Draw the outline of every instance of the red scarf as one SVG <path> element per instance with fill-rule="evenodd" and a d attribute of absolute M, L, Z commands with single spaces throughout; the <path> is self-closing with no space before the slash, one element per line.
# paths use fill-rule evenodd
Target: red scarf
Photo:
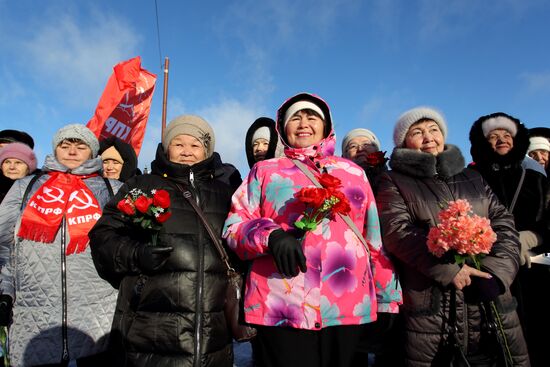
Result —
<path fill-rule="evenodd" d="M 97 174 L 81 176 L 60 172 L 49 172 L 50 177 L 37 191 L 30 200 L 23 213 L 21 224 L 18 234 L 19 237 L 37 242 L 49 243 L 53 242 L 59 229 L 62 219 L 65 215 L 70 238 L 66 251 L 67 255 L 84 251 L 89 243 L 88 233 L 101 215 L 102 211 L 94 195 L 81 179 L 96 176 Z"/>

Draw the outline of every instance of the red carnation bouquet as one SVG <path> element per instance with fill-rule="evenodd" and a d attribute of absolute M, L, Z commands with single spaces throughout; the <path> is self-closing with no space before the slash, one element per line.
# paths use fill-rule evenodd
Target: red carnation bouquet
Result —
<path fill-rule="evenodd" d="M 322 187 L 304 187 L 293 196 L 306 205 L 302 218 L 294 223 L 296 228 L 306 231 L 314 231 L 324 218 L 332 218 L 337 214 L 347 215 L 351 209 L 350 204 L 344 193 L 338 190 L 342 185 L 339 179 L 327 173 L 323 173 L 319 178 L 319 182 Z"/>
<path fill-rule="evenodd" d="M 168 191 L 161 189 L 157 190 L 155 189 L 151 190 L 151 197 L 138 188 L 134 188 L 122 199 L 118 202 L 117 207 L 120 211 L 132 219 L 133 223 L 146 230 L 151 231 L 152 235 L 152 245 L 156 245 L 158 233 L 162 227 L 162 225 L 172 214 L 169 209 L 170 203 L 170 197 Z"/>
<path fill-rule="evenodd" d="M 441 211 L 438 215 L 440 223 L 429 231 L 427 244 L 429 251 L 437 257 L 441 257 L 451 250 L 457 264 L 464 264 L 469 258 L 477 269 L 481 270 L 481 258 L 489 253 L 497 237 L 490 224 L 490 220 L 472 213 L 472 207 L 467 200 L 461 199 L 449 202 L 448 208 Z M 479 304 L 484 313 L 490 312 L 497 334 L 497 340 L 503 351 L 504 358 L 511 367 L 513 361 L 500 316 L 494 301 L 489 301 L 489 311 L 485 311 L 485 305 Z"/>

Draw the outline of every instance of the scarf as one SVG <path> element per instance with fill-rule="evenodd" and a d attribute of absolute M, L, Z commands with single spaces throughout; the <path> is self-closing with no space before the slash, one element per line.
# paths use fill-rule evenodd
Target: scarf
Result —
<path fill-rule="evenodd" d="M 102 212 L 96 198 L 83 181 L 84 178 L 96 176 L 97 174 L 82 176 L 60 172 L 49 172 L 50 177 L 36 192 L 29 201 L 23 213 L 21 224 L 18 234 L 19 237 L 37 242 L 50 243 L 54 241 L 62 220 L 65 216 L 70 237 L 70 241 L 66 249 L 66 255 L 84 252 L 89 242 L 88 233 L 100 217 Z"/>

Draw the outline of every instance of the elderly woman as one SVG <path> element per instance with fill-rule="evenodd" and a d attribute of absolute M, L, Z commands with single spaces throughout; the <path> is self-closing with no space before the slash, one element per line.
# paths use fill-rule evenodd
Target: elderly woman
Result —
<path fill-rule="evenodd" d="M 98 276 L 93 263 L 89 246 L 88 232 L 100 216 L 104 205 L 121 183 L 104 180 L 99 174 L 102 160 L 96 158 L 99 147 L 98 140 L 88 128 L 79 124 L 70 124 L 58 130 L 53 139 L 53 154 L 47 156 L 41 173 L 20 179 L 15 182 L 0 206 L 0 291 L 2 302 L 0 309 L 0 324 L 9 326 L 10 345 L 9 349 L 12 366 L 35 366 L 39 365 L 64 366 L 75 361 L 80 365 L 106 365 L 110 359 L 107 353 L 107 344 L 116 298 L 116 290 Z"/>
<path fill-rule="evenodd" d="M 184 115 L 176 118 L 168 124 L 158 147 L 151 174 L 137 176 L 127 181 L 113 201 L 108 204 L 103 215 L 90 234 L 92 251 L 99 274 L 120 289 L 113 326 L 114 341 L 118 350 L 118 366 L 194 366 L 231 367 L 233 362 L 231 338 L 223 311 L 227 284 L 226 269 L 198 215 L 183 194 L 182 190 L 189 190 L 211 226 L 220 237 L 224 221 L 229 210 L 232 191 L 230 184 L 218 179 L 225 167 L 217 164 L 214 154 L 215 138 L 211 127 L 203 118 L 192 115 Z M 138 190 L 150 196 L 160 189 L 166 190 L 170 200 L 169 209 L 172 214 L 161 226 L 156 244 L 152 242 L 153 234 L 139 229 L 131 215 L 123 215 L 116 205 L 131 192 Z"/>
<path fill-rule="evenodd" d="M 138 168 L 138 160 L 135 151 L 131 145 L 114 136 L 101 140 L 100 143 L 99 156 L 100 154 L 103 164 L 103 176 L 111 179 L 115 179 L 124 182 L 136 175 L 141 173 Z"/>
<path fill-rule="evenodd" d="M 247 280 L 244 304 L 245 320 L 258 328 L 257 344 L 261 366 L 350 366 L 363 324 L 375 321 L 379 312 L 397 312 L 401 296 L 392 265 L 382 251 L 377 212 L 372 192 L 362 169 L 352 162 L 333 155 L 335 139 L 329 107 L 321 98 L 305 92 L 287 99 L 278 110 L 276 129 L 285 146 L 285 156 L 257 162 L 233 197 L 232 208 L 227 220 L 224 235 L 229 245 L 241 258 L 252 262 Z M 341 181 L 340 199 L 350 203 L 349 223 L 337 214 L 320 218 L 316 229 L 304 233 L 295 230 L 295 221 L 304 219 L 305 204 L 298 200 L 302 188 L 312 189 L 316 186 L 306 172 L 316 179 L 332 177 L 333 182 Z"/>
<path fill-rule="evenodd" d="M 1 170 L 0 175 L 0 204 L 4 197 L 13 184 L 15 180 L 22 178 L 30 174 L 34 173 L 37 167 L 37 161 L 34 151 L 28 145 L 21 143 L 11 143 L 6 145 L 2 148 L 0 148 L 0 166 Z"/>
<path fill-rule="evenodd" d="M 342 157 L 350 159 L 363 168 L 372 187 L 374 192 L 376 192 L 376 182 L 379 175 L 387 170 L 385 152 L 381 151 L 380 141 L 372 131 L 362 128 L 358 128 L 352 130 L 347 133 L 342 142 Z"/>
<path fill-rule="evenodd" d="M 487 338 L 481 304 L 491 301 L 496 301 L 515 366 L 529 366 L 529 360 L 521 328 L 509 288 L 519 267 L 519 242 L 513 219 L 477 172 L 464 168 L 464 159 L 457 146 L 446 144 L 447 126 L 443 116 L 431 107 L 418 107 L 404 113 L 398 120 L 394 129 L 394 149 L 389 162 L 391 171 L 382 174 L 376 199 L 379 209 L 384 245 L 395 258 L 403 289 L 404 299 L 402 310 L 405 326 L 405 350 L 406 364 L 412 366 L 428 366 L 449 365 L 444 359 L 449 356 L 445 342 L 453 335 L 447 330 L 456 330 L 456 351 L 460 350 L 471 366 L 488 366 L 502 363 L 497 352 L 489 347 L 492 340 Z M 439 223 L 438 214 L 447 203 L 463 198 L 471 204 L 474 214 L 488 218 L 498 237 L 489 254 L 481 260 L 481 270 L 470 264 L 458 264 L 447 257 L 438 258 L 427 249 L 427 237 L 430 229 Z"/>
<path fill-rule="evenodd" d="M 540 136 L 530 137 L 530 143 L 527 154 L 532 158 L 536 160 L 547 172 L 549 168 L 550 156 L 550 142 L 547 138 Z"/>
<path fill-rule="evenodd" d="M 531 265 L 530 251 L 540 252 L 549 251 L 542 246 L 550 241 L 550 219 L 548 195 L 548 182 L 545 176 L 537 171 L 523 168 L 521 164 L 528 150 L 529 144 L 529 133 L 526 127 L 517 119 L 505 113 L 500 112 L 480 117 L 472 126 L 470 131 L 471 153 L 475 163 L 472 167 L 480 173 L 504 206 L 513 214 L 516 228 L 519 232 L 521 248 L 521 267 L 512 291 L 519 303 L 519 311 L 526 334 L 532 365 L 547 365 L 546 343 L 540 340 L 539 335 L 550 327 L 550 323 L 539 317 L 550 305 L 540 297 L 541 289 L 545 289 L 550 281 L 550 273 L 547 265 L 535 264 Z"/>

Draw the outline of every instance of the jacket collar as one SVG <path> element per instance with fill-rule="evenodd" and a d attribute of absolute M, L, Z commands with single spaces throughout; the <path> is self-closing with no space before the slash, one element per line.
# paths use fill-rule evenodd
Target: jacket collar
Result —
<path fill-rule="evenodd" d="M 465 161 L 463 156 L 459 149 L 455 145 L 446 144 L 444 151 L 436 156 L 431 154 L 405 148 L 394 148 L 388 165 L 394 170 L 411 176 L 424 178 L 433 177 L 437 175 L 446 178 L 451 177 L 461 172 L 465 166 Z"/>

